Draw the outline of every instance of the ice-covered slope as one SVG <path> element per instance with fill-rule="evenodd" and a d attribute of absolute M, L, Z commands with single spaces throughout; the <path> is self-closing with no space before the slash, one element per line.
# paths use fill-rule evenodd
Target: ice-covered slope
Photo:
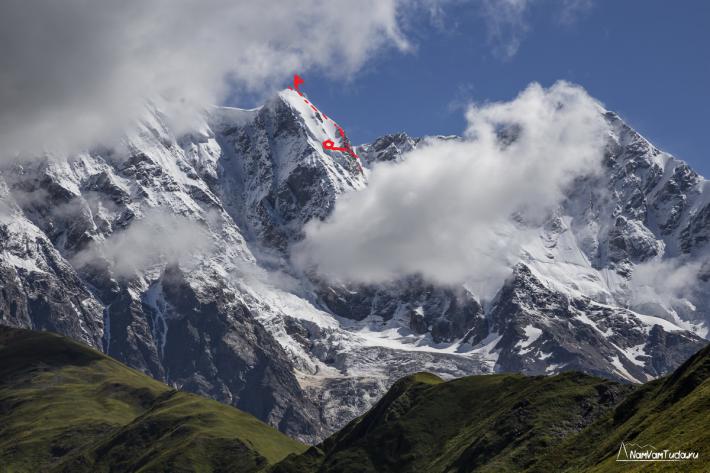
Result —
<path fill-rule="evenodd" d="M 658 151 L 610 113 L 608 120 L 615 127 L 604 176 L 585 180 L 539 231 L 539 239 L 527 247 L 493 303 L 484 304 L 468 288 L 435 286 L 414 276 L 382 286 L 344 286 L 299 273 L 289 265 L 289 246 L 301 239 L 303 225 L 312 218 L 327 218 L 340 195 L 365 188 L 367 169 L 379 161 L 406 159 L 406 151 L 428 143 L 399 133 L 358 148 L 366 169 L 365 175 L 347 153 L 323 150 L 322 140 L 337 138 L 334 126 L 293 91 L 284 91 L 256 110 L 216 108 L 197 118 L 193 133 L 176 136 L 165 123 L 157 105 L 120 143 L 72 156 L 52 156 L 5 165 L 2 171 L 2 216 L 0 319 L 5 324 L 57 331 L 99 347 L 112 356 L 167 383 L 235 405 L 302 440 L 315 441 L 364 411 L 398 378 L 423 369 L 448 377 L 507 370 L 537 374 L 576 369 L 631 381 L 644 381 L 673 369 L 702 344 L 707 305 L 677 307 L 662 301 L 640 303 L 632 297 L 629 278 L 637 265 L 659 256 L 690 257 L 705 250 L 710 215 L 703 191 L 706 182 L 682 163 Z"/>

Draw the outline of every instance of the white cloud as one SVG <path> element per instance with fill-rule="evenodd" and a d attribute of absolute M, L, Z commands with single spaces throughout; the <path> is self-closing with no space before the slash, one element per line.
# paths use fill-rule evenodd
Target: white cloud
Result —
<path fill-rule="evenodd" d="M 571 26 L 575 24 L 583 15 L 587 13 L 593 8 L 594 4 L 593 0 L 562 0 L 559 18 L 559 22 L 564 25 Z"/>
<path fill-rule="evenodd" d="M 546 16 L 551 17 L 559 24 L 567 26 L 572 26 L 593 7 L 593 0 L 557 0 L 545 3 L 539 0 L 481 0 L 481 13 L 486 24 L 488 40 L 494 54 L 502 60 L 509 60 L 517 54 L 525 38 L 532 28 L 528 18 L 532 9 L 536 7 L 547 7 Z"/>
<path fill-rule="evenodd" d="M 167 263 L 179 263 L 185 265 L 191 265 L 197 263 L 199 259 L 209 256 L 214 248 L 210 235 L 203 226 L 186 218 L 158 209 L 152 209 L 145 213 L 142 218 L 132 221 L 129 226 L 112 234 L 108 239 L 91 243 L 87 248 L 74 255 L 71 263 L 76 267 L 91 265 L 102 265 L 104 261 L 110 262 L 113 273 L 119 276 L 129 276 L 153 267 L 159 267 Z"/>
<path fill-rule="evenodd" d="M 607 130 L 600 106 L 581 88 L 562 81 L 547 90 L 536 84 L 531 85 L 512 101 L 471 107 L 467 113 L 468 127 L 463 141 L 435 142 L 411 152 L 402 163 L 377 165 L 369 177 L 369 185 L 365 190 L 345 196 L 338 201 L 333 213 L 325 222 L 312 221 L 305 227 L 306 237 L 293 251 L 293 261 L 305 268 L 313 268 L 332 279 L 374 283 L 417 273 L 430 280 L 441 283 L 485 283 L 505 277 L 518 257 L 520 246 L 529 236 L 510 217 L 516 213 L 528 220 L 539 220 L 558 204 L 575 177 L 600 170 Z M 500 136 L 515 136 L 513 142 Z"/>
<path fill-rule="evenodd" d="M 700 271 L 703 265 L 703 261 L 685 261 L 678 258 L 663 260 L 652 260 L 635 266 L 631 282 L 636 291 L 635 296 L 641 299 L 647 298 L 653 300 L 659 297 L 668 301 L 686 296 L 697 280 Z"/>
<path fill-rule="evenodd" d="M 532 0 L 482 0 L 482 11 L 488 30 L 489 41 L 493 47 L 494 53 L 503 59 L 510 59 L 517 53 L 523 39 L 530 28 L 526 20 L 526 15 Z"/>
<path fill-rule="evenodd" d="M 217 102 L 231 89 L 267 92 L 281 86 L 291 73 L 318 67 L 344 77 L 358 69 L 373 51 L 386 45 L 405 49 L 409 46 L 398 28 L 398 0 L 329 1 L 315 0 L 257 2 L 249 0 L 131 0 L 123 1 L 45 0 L 31 1 L 9 0 L 0 4 L 0 139 L 5 155 L 20 151 L 34 153 L 48 147 L 73 150 L 111 137 L 142 113 L 145 101 L 159 96 L 170 99 L 176 106 L 170 113 L 190 116 L 196 107 Z"/>
<path fill-rule="evenodd" d="M 707 307 L 710 300 L 707 289 L 707 284 L 710 274 L 710 256 L 706 253 L 698 255 L 651 260 L 637 265 L 634 269 L 630 283 L 630 301 L 635 310 L 667 318 L 674 321 L 670 310 L 680 315 L 681 319 L 708 322 L 710 315 L 702 308 Z"/>

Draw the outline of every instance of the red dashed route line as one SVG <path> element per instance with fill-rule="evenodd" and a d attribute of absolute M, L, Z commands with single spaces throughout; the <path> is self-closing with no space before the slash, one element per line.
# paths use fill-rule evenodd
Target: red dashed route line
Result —
<path fill-rule="evenodd" d="M 324 140 L 322 144 L 324 150 L 347 152 L 349 154 L 355 159 L 361 173 L 364 174 L 360 159 L 349 144 L 345 136 L 344 130 L 333 120 L 329 118 L 323 113 L 319 111 L 316 107 L 305 98 L 298 88 L 305 81 L 295 73 L 294 78 L 293 87 L 287 87 L 290 89 L 298 93 L 298 95 L 302 97 L 305 103 L 311 107 L 313 111 L 319 114 L 325 119 L 331 121 L 339 132 L 342 141 L 345 146 L 341 147 L 336 147 L 334 142 L 330 139 Z"/>

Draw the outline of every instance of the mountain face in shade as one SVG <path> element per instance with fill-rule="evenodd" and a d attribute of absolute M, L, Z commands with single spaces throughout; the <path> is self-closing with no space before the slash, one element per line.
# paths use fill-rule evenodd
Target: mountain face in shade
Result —
<path fill-rule="evenodd" d="M 415 275 L 383 285 L 338 284 L 296 270 L 289 261 L 289 248 L 303 238 L 303 227 L 308 220 L 328 218 L 341 195 L 366 189 L 369 169 L 381 162 L 407 160 L 407 151 L 447 137 L 411 138 L 404 134 L 389 135 L 356 149 L 365 167 L 364 175 L 348 153 L 323 151 L 322 141 L 336 138 L 334 127 L 292 91 L 284 91 L 256 110 L 215 108 L 198 117 L 192 133 L 175 135 L 155 103 L 121 142 L 70 156 L 49 156 L 3 164 L 0 185 L 0 322 L 6 325 L 58 332 L 89 345 L 173 387 L 197 393 L 242 409 L 293 437 L 308 442 L 319 441 L 371 407 L 397 379 L 417 371 L 428 370 L 444 378 L 509 371 L 533 375 L 577 370 L 615 380 L 642 383 L 670 372 L 706 343 L 710 304 L 701 292 L 692 303 L 636 300 L 629 282 L 637 266 L 658 258 L 674 258 L 682 264 L 705 253 L 710 232 L 710 199 L 706 181 L 682 162 L 660 151 L 611 113 L 605 115 L 611 131 L 602 174 L 581 179 L 562 204 L 539 229 L 539 240 L 526 249 L 491 303 L 466 288 L 437 286 Z"/>

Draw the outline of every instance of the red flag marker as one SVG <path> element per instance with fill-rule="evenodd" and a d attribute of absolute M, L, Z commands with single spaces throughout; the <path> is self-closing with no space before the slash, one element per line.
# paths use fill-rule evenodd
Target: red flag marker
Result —
<path fill-rule="evenodd" d="M 304 83 L 304 81 L 298 74 L 294 74 L 294 78 L 293 82 L 294 88 L 297 92 L 299 87 L 299 86 Z"/>

